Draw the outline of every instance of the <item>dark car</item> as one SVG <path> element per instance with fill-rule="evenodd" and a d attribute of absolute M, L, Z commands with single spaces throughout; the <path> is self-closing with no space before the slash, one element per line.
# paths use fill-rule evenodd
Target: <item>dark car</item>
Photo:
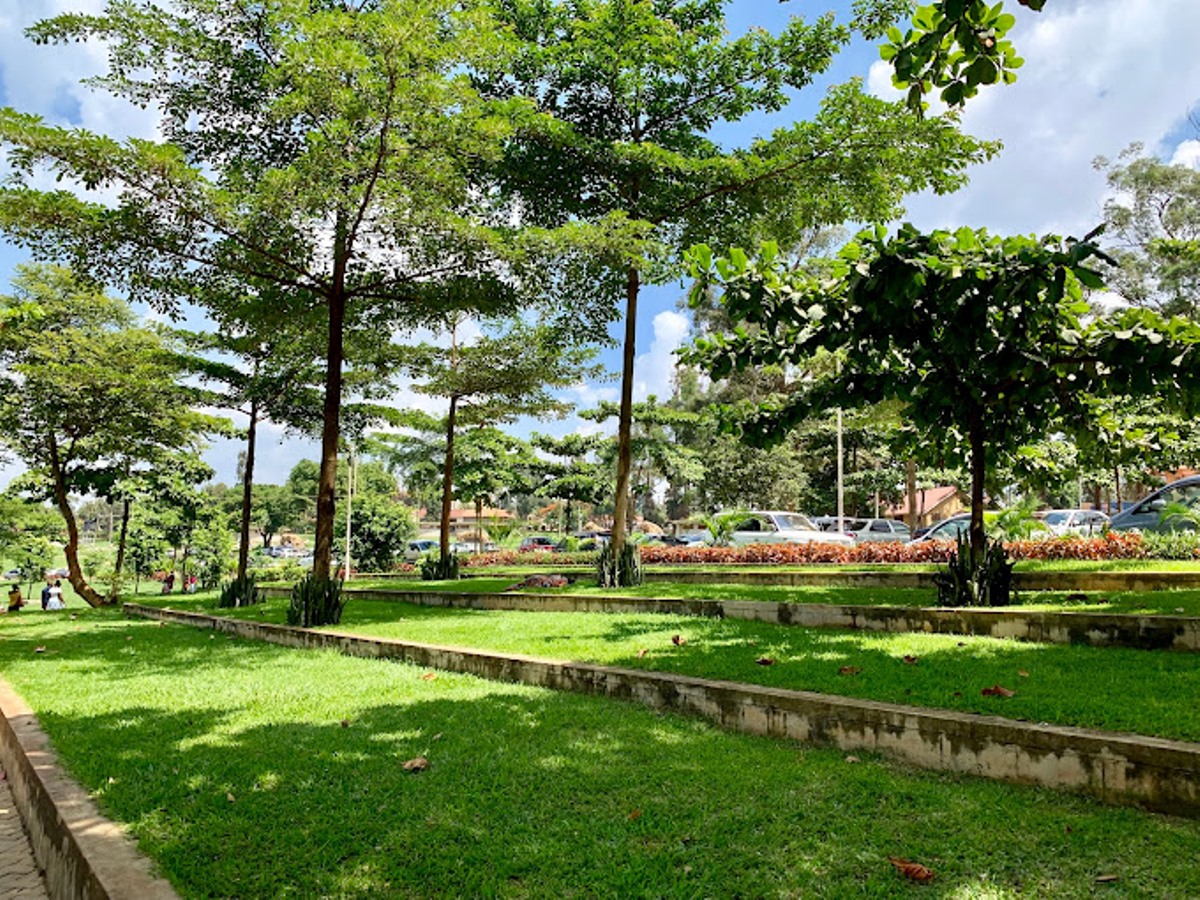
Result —
<path fill-rule="evenodd" d="M 1196 514 L 1200 514 L 1200 476 L 1191 476 L 1176 481 L 1159 489 L 1132 506 L 1114 515 L 1109 524 L 1110 530 L 1119 531 L 1135 529 L 1154 532 L 1191 529 L 1195 527 L 1193 523 L 1182 519 L 1164 519 L 1163 514 L 1169 504 L 1180 504 L 1191 509 Z"/>

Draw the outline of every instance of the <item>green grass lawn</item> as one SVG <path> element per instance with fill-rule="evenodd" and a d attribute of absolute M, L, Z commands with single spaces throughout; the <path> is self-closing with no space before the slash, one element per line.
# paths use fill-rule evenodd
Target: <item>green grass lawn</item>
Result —
<path fill-rule="evenodd" d="M 353 599 L 348 604 L 339 630 L 367 635 L 661 671 L 913 705 L 1196 741 L 1200 738 L 1200 657 L 1194 654 L 1029 643 L 954 635 L 884 634 L 832 629 L 806 629 L 759 622 L 648 614 L 539 613 L 438 609 L 394 602 Z M 257 607 L 223 612 L 253 620 L 283 623 L 286 601 L 277 599 Z M 982 689 L 998 683 L 1017 692 L 1012 698 L 981 696 Z M 182 603 L 176 599 L 166 605 L 216 612 L 206 600 Z M 859 667 L 860 674 L 841 675 L 840 668 Z M 777 660 L 772 666 L 757 665 L 760 656 Z M 919 658 L 916 665 L 904 663 L 905 655 Z M 672 643 L 675 634 L 687 640 L 682 646 Z"/>
<path fill-rule="evenodd" d="M 1111 808 L 1064 794 L 915 771 L 868 755 L 856 764 L 839 752 L 807 749 L 793 743 L 721 732 L 707 724 L 601 698 L 589 698 L 441 673 L 428 681 L 420 668 L 230 639 L 197 629 L 121 619 L 114 611 L 86 612 L 73 621 L 64 614 L 22 615 L 0 620 L 0 667 L 36 710 L 64 760 L 109 815 L 126 824 L 185 898 L 197 897 L 887 897 L 909 895 L 952 897 L 1200 897 L 1200 823 Z M 936 881 L 922 889 L 905 883 L 886 862 L 889 854 L 917 860 L 936 870 Z M 428 772 L 407 775 L 401 763 L 422 754 L 430 760 Z"/>
<path fill-rule="evenodd" d="M 922 588 L 871 588 L 828 586 L 768 586 L 655 582 L 623 589 L 597 588 L 594 578 L 582 577 L 566 588 L 545 590 L 540 592 L 598 595 L 711 600 L 740 600 L 845 605 L 935 606 L 937 600 L 936 591 Z M 1161 591 L 1131 592 L 1090 592 L 1084 601 L 1066 598 L 1079 596 L 1071 592 L 1019 592 L 1017 604 L 1008 608 L 1033 610 L 1200 616 L 1200 589 L 1174 589 Z M 521 581 L 518 576 L 463 579 L 455 582 L 425 582 L 399 583 L 393 580 L 351 581 L 350 589 L 378 589 L 488 593 L 504 591 Z"/>

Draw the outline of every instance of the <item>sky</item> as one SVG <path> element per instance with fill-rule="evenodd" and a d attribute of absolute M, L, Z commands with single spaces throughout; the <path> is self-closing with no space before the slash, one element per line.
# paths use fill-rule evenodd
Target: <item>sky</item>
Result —
<path fill-rule="evenodd" d="M 991 161 L 971 169 L 969 186 L 950 196 L 917 195 L 909 199 L 904 219 L 921 228 L 986 227 L 997 233 L 1049 233 L 1082 235 L 1101 222 L 1106 190 L 1103 175 L 1092 167 L 1095 157 L 1115 157 L 1133 141 L 1166 160 L 1200 168 L 1200 105 L 1200 55 L 1195 50 L 1195 35 L 1200 33 L 1200 3 L 1195 0 L 1049 0 L 1046 10 L 1037 14 L 1006 0 L 1018 23 L 1009 36 L 1026 62 L 1015 85 L 986 88 L 967 105 L 962 128 L 973 136 L 1002 141 L 1004 149 Z M 96 12 L 102 0 L 5 0 L 0 5 L 0 104 L 43 116 L 46 120 L 115 136 L 154 137 L 154 116 L 81 85 L 79 80 L 101 70 L 102 52 L 93 46 L 38 47 L 21 32 L 38 19 L 64 11 Z M 678 308 L 683 284 L 646 288 L 637 327 L 636 399 L 670 396 L 674 351 L 689 340 L 690 321 Z M 812 115 L 826 85 L 859 77 L 879 96 L 897 97 L 876 47 L 862 41 L 840 56 L 824 81 L 802 93 L 779 115 L 754 117 L 721 129 L 715 136 L 729 146 L 748 144 L 754 137 Z M 735 35 L 755 27 L 778 30 L 791 14 L 811 18 L 830 9 L 845 16 L 850 0 L 729 0 L 729 32 Z M 258 480 L 279 483 L 299 458 L 316 458 L 316 446 L 268 426 L 259 441 Z M 239 444 L 220 440 L 205 455 L 221 481 L 233 481 Z M 564 395 L 582 409 L 618 395 L 616 381 L 581 384 Z M 561 434 L 594 426 L 572 417 L 549 423 L 520 422 L 518 430 Z M 0 240 L 0 290 L 6 289 L 14 268 L 27 255 Z M 398 405 L 417 403 L 434 412 L 429 400 L 402 386 L 394 399 Z M 614 372 L 620 367 L 619 349 L 605 351 L 600 360 Z M 0 486 L 18 472 L 17 467 L 0 465 Z"/>

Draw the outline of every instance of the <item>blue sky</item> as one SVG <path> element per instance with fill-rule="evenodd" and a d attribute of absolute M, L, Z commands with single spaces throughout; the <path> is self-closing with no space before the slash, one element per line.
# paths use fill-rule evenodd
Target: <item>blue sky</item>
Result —
<path fill-rule="evenodd" d="M 922 227 L 986 226 L 996 231 L 1082 233 L 1098 224 L 1105 196 L 1103 177 L 1090 166 L 1095 156 L 1114 156 L 1135 140 L 1163 158 L 1200 166 L 1200 135 L 1187 118 L 1200 107 L 1200 58 L 1193 46 L 1200 29 L 1200 3 L 1195 0 L 1050 0 L 1044 13 L 1034 14 L 1007 0 L 1019 22 L 1012 35 L 1026 61 L 1017 85 L 987 89 L 968 106 L 963 128 L 979 137 L 1002 140 L 1005 148 L 995 160 L 972 171 L 971 186 L 950 197 L 914 196 L 904 217 Z M 99 70 L 100 53 L 89 46 L 37 47 L 23 38 L 21 31 L 37 19 L 65 10 L 97 11 L 102 0 L 6 0 L 0 7 L 0 103 L 115 136 L 153 136 L 153 117 L 79 85 L 80 79 Z M 637 394 L 668 394 L 672 353 L 688 337 L 688 319 L 675 310 L 683 286 L 671 285 L 646 289 L 638 325 Z M 742 144 L 771 129 L 811 115 L 827 84 L 861 76 L 878 95 L 892 95 L 888 76 L 875 47 L 860 43 L 841 56 L 822 84 L 804 92 L 780 115 L 748 119 L 717 133 L 725 144 Z M 754 26 L 776 31 L 793 13 L 811 17 L 831 9 L 844 15 L 850 4 L 837 0 L 730 0 L 729 32 L 737 35 Z M 297 459 L 315 456 L 315 448 L 269 427 L 262 438 L 260 471 L 263 481 L 280 481 Z M 207 454 L 221 480 L 232 481 L 238 447 L 219 441 Z M 585 407 L 600 397 L 615 396 L 615 383 L 584 385 L 567 396 Z M 0 283 L 6 285 L 25 252 L 0 242 Z M 562 433 L 587 426 L 573 418 L 554 423 L 523 423 L 522 428 Z M 397 403 L 420 402 L 409 390 L 399 390 Z M 613 371 L 620 365 L 614 349 L 602 358 Z M 0 485 L 17 471 L 0 467 Z"/>

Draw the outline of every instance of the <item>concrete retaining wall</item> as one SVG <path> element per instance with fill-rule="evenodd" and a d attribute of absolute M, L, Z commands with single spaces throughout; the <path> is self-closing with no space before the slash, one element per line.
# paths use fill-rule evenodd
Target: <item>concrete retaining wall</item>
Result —
<path fill-rule="evenodd" d="M 933 572 L 898 571 L 887 569 L 853 571 L 845 570 L 822 572 L 793 572 L 764 569 L 712 572 L 690 571 L 670 572 L 660 568 L 644 572 L 644 581 L 701 584 L 722 583 L 769 586 L 823 586 L 936 589 Z M 1200 571 L 1081 572 L 1077 571 L 1043 572 L 1018 572 L 1014 572 L 1014 586 L 1017 590 L 1036 591 L 1109 592 L 1150 591 L 1180 588 L 1200 588 Z"/>
<path fill-rule="evenodd" d="M 1143 806 L 1157 811 L 1200 817 L 1200 744 L 1080 729 L 1036 725 L 994 717 L 971 715 L 659 673 L 299 629 L 126 604 L 126 614 L 202 627 L 291 647 L 335 649 L 349 655 L 400 660 L 422 666 L 472 674 L 480 677 L 634 701 L 658 709 L 701 715 L 730 729 L 852 750 L 881 751 L 921 767 L 1089 793 L 1109 803 Z"/>
<path fill-rule="evenodd" d="M 49 742 L 32 712 L 7 683 L 0 679 L 0 759 L 40 867 L 44 870 L 49 896 L 55 900 L 104 900 L 178 900 L 178 896 L 167 882 L 152 875 L 149 860 L 139 854 L 122 829 L 101 816 L 86 792 L 60 769 Z"/>
<path fill-rule="evenodd" d="M 884 606 L 815 604 L 759 601 L 665 599 L 538 593 L 461 593 L 396 589 L 348 590 L 347 595 L 354 598 L 414 603 L 422 606 L 491 610 L 657 613 L 743 619 L 814 628 L 836 628 L 888 632 L 917 632 L 980 636 L 1049 643 L 1200 652 L 1200 618 L 1177 616 L 1138 616 L 1098 613 L 1016 611 L 1000 609 L 952 609 Z M 290 597 L 287 589 L 263 589 L 267 597 Z"/>

